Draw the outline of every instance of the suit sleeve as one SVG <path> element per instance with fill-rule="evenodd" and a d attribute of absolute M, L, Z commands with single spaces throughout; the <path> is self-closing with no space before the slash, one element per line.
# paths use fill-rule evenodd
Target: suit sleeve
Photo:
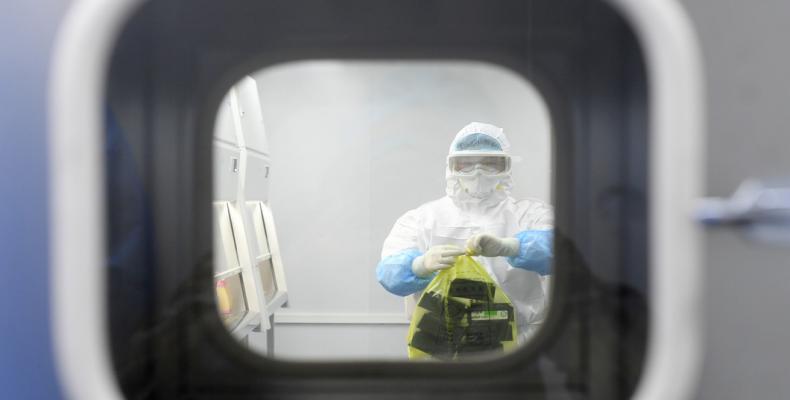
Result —
<path fill-rule="evenodd" d="M 379 282 L 385 289 L 394 294 L 401 296 L 406 296 L 423 290 L 432 280 L 433 276 L 421 278 L 414 274 L 411 267 L 415 258 L 423 254 L 420 244 L 421 231 L 419 213 L 417 209 L 408 212 L 397 220 L 389 235 L 384 241 L 381 260 L 376 267 L 376 275 Z"/>
<path fill-rule="evenodd" d="M 523 230 L 516 234 L 516 238 L 519 242 L 519 254 L 513 257 L 507 257 L 508 262 L 514 267 L 536 272 L 542 276 L 550 275 L 553 257 L 553 211 L 550 206 L 540 203 L 535 203 L 530 206 L 521 217 L 520 224 Z"/>

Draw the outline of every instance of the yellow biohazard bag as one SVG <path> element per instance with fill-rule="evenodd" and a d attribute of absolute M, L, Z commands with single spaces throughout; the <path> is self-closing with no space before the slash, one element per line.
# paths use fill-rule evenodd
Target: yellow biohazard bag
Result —
<path fill-rule="evenodd" d="M 440 271 L 429 284 L 420 298 L 411 320 L 407 338 L 409 359 L 428 359 L 453 360 L 469 355 L 507 352 L 516 346 L 517 328 L 515 311 L 511 302 L 504 292 L 491 278 L 485 269 L 469 255 L 459 256 L 454 267 Z"/>

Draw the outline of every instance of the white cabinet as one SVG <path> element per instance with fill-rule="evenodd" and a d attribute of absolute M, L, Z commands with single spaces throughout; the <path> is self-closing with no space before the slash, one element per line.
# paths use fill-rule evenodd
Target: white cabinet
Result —
<path fill-rule="evenodd" d="M 256 83 L 252 78 L 247 77 L 231 88 L 222 101 L 215 122 L 213 145 L 214 234 L 214 275 L 218 313 L 228 329 L 238 338 L 259 337 L 248 341 L 257 351 L 264 352 L 272 346 L 266 343 L 273 313 L 287 302 L 287 294 L 284 274 L 271 211 L 267 205 L 271 166 Z"/>

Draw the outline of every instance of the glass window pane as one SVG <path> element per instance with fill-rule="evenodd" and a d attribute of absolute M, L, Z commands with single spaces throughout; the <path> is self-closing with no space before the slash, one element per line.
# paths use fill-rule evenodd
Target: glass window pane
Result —
<path fill-rule="evenodd" d="M 277 291 L 277 286 L 274 273 L 272 261 L 271 257 L 267 257 L 267 258 L 259 260 L 256 266 L 262 282 L 265 301 L 268 303 L 273 299 Z"/>
<path fill-rule="evenodd" d="M 268 236 L 266 232 L 262 206 L 261 202 L 255 202 L 254 205 L 251 205 L 253 218 L 252 218 L 255 229 L 256 238 L 255 242 L 256 242 L 259 255 L 267 255 L 270 251 L 268 240 Z"/>
<path fill-rule="evenodd" d="M 226 327 L 231 330 L 237 327 L 248 311 L 241 272 L 236 274 L 223 278 L 215 278 L 215 288 L 217 304 L 217 309 L 222 320 Z"/>

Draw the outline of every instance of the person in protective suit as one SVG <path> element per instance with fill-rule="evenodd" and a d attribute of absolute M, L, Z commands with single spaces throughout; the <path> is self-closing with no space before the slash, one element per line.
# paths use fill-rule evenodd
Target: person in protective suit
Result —
<path fill-rule="evenodd" d="M 474 122 L 462 128 L 451 143 L 446 165 L 446 196 L 427 203 L 407 212 L 397 220 L 389 235 L 384 242 L 380 261 L 377 267 L 377 279 L 385 289 L 394 294 L 407 297 L 407 312 L 410 317 L 421 293 L 439 270 L 451 268 L 459 255 L 469 251 L 506 293 L 516 309 L 519 337 L 522 341 L 536 332 L 546 315 L 552 260 L 553 212 L 549 205 L 534 199 L 515 200 L 510 194 L 512 183 L 509 143 L 502 129 L 489 124 Z"/>

